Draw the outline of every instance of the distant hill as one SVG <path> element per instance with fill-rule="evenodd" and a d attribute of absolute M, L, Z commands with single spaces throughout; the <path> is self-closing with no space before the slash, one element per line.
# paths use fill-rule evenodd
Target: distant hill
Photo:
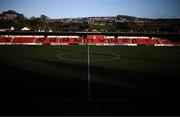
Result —
<path fill-rule="evenodd" d="M 121 15 L 117 15 L 118 20 L 119 19 L 124 19 L 122 18 L 129 20 L 133 20 L 137 18 L 138 17 L 133 16 Z"/>
<path fill-rule="evenodd" d="M 166 32 L 180 33 L 180 19 L 162 18 L 157 19 L 149 18 L 140 18 L 135 16 L 121 15 L 114 16 L 88 17 L 68 18 L 55 19 L 51 19 L 47 16 L 45 15 L 41 15 L 38 17 L 25 18 L 23 14 L 17 12 L 12 10 L 8 10 L 1 13 L 0 14 L 0 29 L 9 29 L 13 26 L 15 30 L 19 30 L 23 28 L 23 27 L 27 27 L 31 29 L 36 31 L 43 30 L 64 31 L 82 31 L 80 32 L 87 31 L 92 31 L 96 30 L 102 32 L 149 32 L 154 33 L 158 32 L 168 33 Z"/>
<path fill-rule="evenodd" d="M 0 14 L 0 19 L 9 20 L 23 19 L 25 18 L 23 14 L 17 13 L 18 12 L 11 10 L 7 10 L 9 11 L 4 11 L 4 12 Z"/>

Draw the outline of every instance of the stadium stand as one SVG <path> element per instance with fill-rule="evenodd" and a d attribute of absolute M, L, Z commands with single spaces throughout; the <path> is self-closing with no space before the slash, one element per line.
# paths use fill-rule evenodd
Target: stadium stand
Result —
<path fill-rule="evenodd" d="M 154 45 L 173 46 L 180 46 L 180 41 L 178 40 L 172 40 L 164 38 L 157 38 L 151 37 L 153 38 L 145 37 L 141 37 L 123 36 L 118 36 L 118 38 L 115 38 L 115 36 L 111 36 L 93 35 L 87 35 L 87 37 L 83 38 L 76 36 L 61 36 L 44 38 L 28 37 L 14 37 L 16 38 L 10 37 L 0 37 L 0 44 L 3 45 L 7 44 L 11 45 L 13 44 L 36 45 L 68 45 L 72 44 L 79 45 L 84 45 L 88 44 L 93 45 L 123 45 L 127 46 L 132 45 Z"/>

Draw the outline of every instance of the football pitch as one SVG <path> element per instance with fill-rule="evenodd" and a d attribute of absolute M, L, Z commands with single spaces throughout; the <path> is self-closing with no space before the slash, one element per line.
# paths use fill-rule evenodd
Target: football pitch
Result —
<path fill-rule="evenodd" d="M 63 103 L 70 101 L 84 101 L 83 103 L 89 103 L 92 101 L 93 104 L 89 107 L 85 104 L 81 106 L 86 106 L 87 113 L 97 113 L 101 114 L 103 113 L 134 114 L 134 113 L 138 114 L 141 112 L 147 114 L 151 111 L 156 112 L 158 108 L 163 108 L 162 114 L 164 112 L 171 115 L 179 113 L 179 106 L 176 105 L 179 100 L 178 95 L 179 90 L 180 56 L 180 47 L 165 47 L 143 46 L 134 47 L 120 46 L 101 46 L 85 45 L 79 46 L 75 45 L 65 46 L 28 46 L 14 45 L 10 46 L 0 46 L 0 68 L 2 77 L 0 79 L 0 86 L 4 101 L 3 109 L 1 109 L 1 113 L 7 113 L 9 112 L 18 114 L 18 111 L 13 111 L 13 108 L 21 108 L 26 106 L 24 105 L 18 105 L 20 101 L 25 100 L 29 105 L 28 101 L 43 100 L 53 101 L 51 104 L 56 102 L 57 110 L 59 101 Z M 58 114 L 64 113 L 63 114 L 69 113 L 61 108 L 65 108 L 62 105 L 58 107 L 62 109 L 62 111 L 51 111 Z M 77 110 L 73 113 L 80 113 L 83 107 L 79 110 Z M 29 113 L 28 109 L 23 108 L 25 112 Z M 139 109 L 134 110 L 136 105 Z M 113 107 L 112 111 L 107 109 Z M 114 102 L 119 105 L 114 106 Z M 37 104 L 33 104 L 37 106 L 33 108 L 38 108 Z M 167 109 L 169 105 L 172 109 Z M 45 107 L 50 108 L 46 104 Z M 95 111 L 91 109 L 95 107 Z M 13 104 L 18 102 L 18 104 L 14 105 Z M 32 108 L 34 106 L 30 104 Z"/>

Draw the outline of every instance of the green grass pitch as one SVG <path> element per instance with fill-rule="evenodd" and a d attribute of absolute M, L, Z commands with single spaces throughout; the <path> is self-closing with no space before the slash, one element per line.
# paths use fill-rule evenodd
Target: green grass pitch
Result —
<path fill-rule="evenodd" d="M 171 81 L 179 75 L 180 67 L 180 47 L 135 47 L 115 46 L 111 46 L 107 47 L 103 46 L 89 46 L 89 50 L 90 59 L 89 57 L 90 65 L 90 76 L 92 84 L 92 98 L 94 93 L 96 98 L 96 94 L 100 98 L 112 97 L 107 93 L 100 92 L 100 96 L 96 91 L 96 85 L 98 84 L 109 87 L 117 88 L 121 87 L 125 87 L 129 89 L 138 88 L 147 88 L 147 91 L 157 87 L 150 86 L 150 82 L 156 84 L 152 81 L 154 80 L 158 82 L 167 76 L 172 77 Z M 0 56 L 1 63 L 16 67 L 24 70 L 44 75 L 54 76 L 59 77 L 59 79 L 63 78 L 67 79 L 87 81 L 88 61 L 88 57 L 87 46 L 75 46 L 70 46 L 1 46 L 0 48 L 1 58 Z M 119 96 L 115 94 L 111 96 L 119 99 Z M 93 87 L 93 82 L 94 84 L 95 87 Z M 112 93 L 111 90 L 108 92 Z M 161 86 L 161 84 L 158 85 Z"/>
<path fill-rule="evenodd" d="M 103 113 L 111 113 L 115 110 L 102 110 L 107 108 L 112 108 L 113 104 L 116 104 L 116 111 L 118 113 L 122 114 L 124 112 L 126 115 L 132 113 L 149 113 L 151 109 L 155 113 L 160 107 L 162 111 L 157 111 L 160 113 L 175 113 L 180 112 L 175 109 L 178 98 L 179 87 L 180 57 L 180 47 L 163 47 L 141 46 L 136 47 L 118 46 L 79 46 L 75 45 L 65 46 L 26 46 L 14 45 L 12 46 L 0 46 L 0 69 L 1 73 L 0 84 L 1 93 L 4 99 L 2 99 L 5 106 L 10 102 L 19 103 L 17 100 L 30 100 L 31 102 L 35 100 L 60 100 L 56 102 L 56 106 L 52 112 L 62 114 L 63 112 L 55 109 L 58 108 L 58 104 L 62 106 L 62 104 L 69 100 L 82 100 L 100 101 L 100 102 L 94 106 L 95 110 L 101 109 Z M 35 107 L 30 103 L 27 108 L 31 107 L 35 108 L 34 113 L 39 107 Z M 16 113 L 13 108 L 8 107 L 7 110 Z M 112 101 L 110 105 L 104 105 L 107 103 L 102 101 Z M 166 107 L 171 106 L 171 111 Z M 136 104 L 136 108 L 132 105 Z M 14 106 L 19 110 L 18 106 Z M 126 106 L 126 110 L 122 111 Z M 71 104 L 67 111 L 72 106 Z M 87 52 L 89 47 L 89 53 Z M 89 79 L 87 78 L 89 73 Z M 23 102 L 27 104 L 27 101 Z M 25 112 L 29 112 L 27 109 Z M 115 103 L 113 101 L 118 101 Z M 162 100 L 163 102 L 159 104 Z M 135 101 L 134 103 L 130 102 Z M 64 113 L 66 113 L 65 109 Z"/>

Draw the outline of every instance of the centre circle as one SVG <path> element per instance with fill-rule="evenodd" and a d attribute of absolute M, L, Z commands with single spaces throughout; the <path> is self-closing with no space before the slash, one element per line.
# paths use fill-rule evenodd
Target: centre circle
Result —
<path fill-rule="evenodd" d="M 57 57 L 59 60 L 74 61 L 88 61 L 88 53 L 86 52 L 61 52 L 63 53 L 59 53 L 58 52 Z M 102 60 L 102 62 L 116 60 L 120 58 L 119 54 L 114 53 L 102 52 L 89 52 L 89 57 L 90 55 L 89 61 L 97 61 L 101 62 Z"/>

